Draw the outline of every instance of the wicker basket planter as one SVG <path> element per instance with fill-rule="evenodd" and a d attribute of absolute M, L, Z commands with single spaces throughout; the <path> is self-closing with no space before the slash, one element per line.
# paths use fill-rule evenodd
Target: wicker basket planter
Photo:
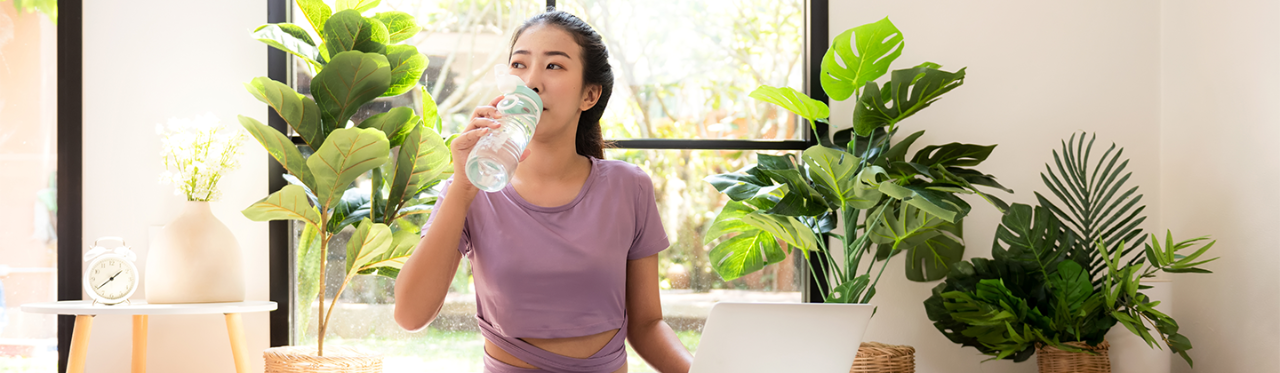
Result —
<path fill-rule="evenodd" d="M 849 373 L 914 373 L 914 357 L 915 349 L 910 346 L 889 345 L 876 342 L 863 342 L 859 348 L 854 362 Z"/>
<path fill-rule="evenodd" d="M 337 347 L 326 347 L 324 356 L 316 356 L 316 347 L 294 346 L 272 347 L 264 351 L 265 367 L 265 373 L 382 373 L 382 356 L 355 348 Z"/>
<path fill-rule="evenodd" d="M 1082 342 L 1069 342 L 1064 344 L 1071 346 L 1095 352 L 1095 354 L 1069 352 L 1050 346 L 1041 346 L 1037 348 L 1036 355 L 1038 368 L 1040 373 L 1111 373 L 1111 365 L 1108 355 L 1109 343 L 1105 341 L 1095 347 L 1091 347 Z"/>

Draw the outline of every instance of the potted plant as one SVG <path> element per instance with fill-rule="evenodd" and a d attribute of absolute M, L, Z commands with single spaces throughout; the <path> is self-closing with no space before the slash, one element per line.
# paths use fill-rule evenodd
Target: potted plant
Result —
<path fill-rule="evenodd" d="M 815 123 L 828 121 L 829 106 L 790 88 L 760 86 L 750 96 L 773 103 L 808 120 L 820 144 L 804 150 L 800 157 L 759 154 L 757 163 L 738 172 L 708 176 L 706 180 L 731 199 L 719 213 L 706 234 L 705 245 L 726 236 L 709 254 L 715 271 L 729 281 L 783 260 L 788 253 L 781 243 L 805 256 L 819 255 L 820 271 L 815 271 L 810 260 L 810 273 L 824 273 L 830 277 L 830 291 L 821 295 L 825 303 L 865 303 L 871 300 L 891 257 L 906 252 L 906 276 L 915 282 L 940 280 L 964 254 L 961 223 L 972 207 L 957 196 L 974 193 L 1003 211 L 1006 203 L 977 189 L 977 185 L 1013 192 L 1000 185 L 994 177 L 973 169 L 990 155 L 995 147 L 956 143 L 925 146 L 908 158 L 908 150 L 925 131 L 918 131 L 895 141 L 899 123 L 964 83 L 964 68 L 952 73 L 938 69 L 942 66 L 930 62 L 891 72 L 889 82 L 876 83 L 904 48 L 902 33 L 887 19 L 853 28 L 837 36 L 823 58 L 821 87 L 833 100 L 857 99 L 851 128 L 834 132 L 834 140 L 819 132 Z M 823 236 L 836 237 L 842 244 L 829 249 Z M 837 217 L 845 223 L 843 232 L 835 232 Z M 842 250 L 843 260 L 836 259 L 831 250 Z"/>
<path fill-rule="evenodd" d="M 1054 156 L 1054 168 L 1047 167 L 1042 179 L 1059 201 L 1058 205 L 1037 192 L 1038 206 L 1013 204 L 997 228 L 991 259 L 977 258 L 955 264 L 945 282 L 937 286 L 924 304 L 934 325 L 953 342 L 973 347 L 995 359 L 1011 359 L 1019 363 L 1038 353 L 1040 372 L 1110 372 L 1105 335 L 1117 322 L 1156 348 L 1161 341 L 1190 364 L 1191 341 L 1179 333 L 1177 321 L 1154 308 L 1161 302 L 1153 301 L 1140 291 L 1150 288 L 1141 283 L 1161 271 L 1171 273 L 1210 273 L 1198 267 L 1217 258 L 1197 261 L 1215 243 L 1204 237 L 1175 242 L 1171 233 L 1166 233 L 1164 245 L 1154 236 L 1148 241 L 1138 226 L 1145 219 L 1136 186 L 1127 190 L 1124 185 L 1132 173 L 1124 173 L 1128 161 L 1119 162 L 1123 151 L 1112 145 L 1095 164 L 1090 159 L 1094 139 L 1072 136 Z M 1189 253 L 1183 252 L 1199 243 L 1203 245 Z"/>
<path fill-rule="evenodd" d="M 297 361 L 299 368 L 326 356 L 325 336 L 334 305 L 347 285 L 356 275 L 380 275 L 394 278 L 419 241 L 419 223 L 409 220 L 430 211 L 434 198 L 422 195 L 452 173 L 450 153 L 439 132 L 440 123 L 433 100 L 423 90 L 421 113 L 404 106 L 366 118 L 358 124 L 348 123 L 358 108 L 379 97 L 397 96 L 419 88 L 418 82 L 428 61 L 414 46 L 396 44 L 416 34 L 420 29 L 412 15 L 395 11 L 364 15 L 380 1 L 338 1 L 335 10 L 319 0 L 297 0 L 311 27 L 319 33 L 317 40 L 299 25 L 284 23 L 263 25 L 254 31 L 253 37 L 300 59 L 316 72 L 311 84 L 314 100 L 279 82 L 261 76 L 244 85 L 254 97 L 270 106 L 305 142 L 297 147 L 286 135 L 251 118 L 240 116 L 241 123 L 289 173 L 285 177 L 291 184 L 243 210 L 243 214 L 254 221 L 293 220 L 303 223 L 298 250 L 300 273 L 311 273 L 319 280 L 299 293 L 319 295 L 318 342 L 314 348 L 276 348 L 267 350 L 267 371 L 296 371 L 285 366 Z M 349 225 L 354 229 L 345 246 L 344 281 L 326 308 L 327 293 L 323 285 L 331 239 Z M 371 367 L 381 361 L 353 362 L 347 350 L 332 355 L 335 364 Z M 351 186 L 366 172 L 372 174 L 368 189 Z"/>
<path fill-rule="evenodd" d="M 166 169 L 161 175 L 161 181 L 174 185 L 176 194 L 185 197 L 182 213 L 163 228 L 148 252 L 145 277 L 147 302 L 154 304 L 235 302 L 244 301 L 245 289 L 243 256 L 234 233 L 212 213 L 210 203 L 221 195 L 217 185 L 226 174 L 238 167 L 236 160 L 247 135 L 237 127 L 227 127 L 210 113 L 193 118 L 173 118 L 165 125 L 156 125 L 157 133 L 161 135 L 162 158 Z"/>

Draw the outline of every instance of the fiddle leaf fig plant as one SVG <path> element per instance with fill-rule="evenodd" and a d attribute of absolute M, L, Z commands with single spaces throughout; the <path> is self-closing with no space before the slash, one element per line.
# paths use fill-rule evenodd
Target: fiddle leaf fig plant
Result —
<path fill-rule="evenodd" d="M 298 246 L 299 308 L 305 313 L 314 299 L 319 298 L 317 355 L 323 355 L 325 336 L 334 305 L 349 283 L 358 275 L 378 275 L 394 278 L 419 241 L 419 223 L 408 219 L 429 212 L 435 198 L 422 196 L 452 173 L 451 154 L 438 131 L 440 121 L 430 96 L 423 95 L 422 113 L 414 113 L 413 107 L 398 107 L 351 124 L 358 108 L 376 99 L 416 91 L 428 61 L 414 46 L 397 44 L 414 36 L 421 28 L 413 17 L 401 12 L 363 14 L 379 4 L 379 0 L 339 0 L 332 8 L 320 0 L 296 0 L 305 17 L 318 35 L 311 35 L 301 26 L 286 23 L 262 25 L 251 36 L 274 48 L 281 49 L 306 62 L 315 74 L 311 84 L 312 97 L 300 94 L 287 85 L 261 76 L 245 84 L 247 90 L 281 117 L 301 138 L 303 145 L 296 145 L 286 134 L 249 117 L 239 116 L 240 122 L 287 172 L 288 185 L 245 209 L 242 214 L 254 221 L 293 220 L 303 224 Z M 350 226 L 353 232 L 346 244 L 345 275 L 338 291 L 330 301 L 323 285 L 332 238 Z M 363 176 L 370 175 L 369 188 L 354 187 Z"/>
<path fill-rule="evenodd" d="M 964 84 L 965 71 L 943 72 L 940 65 L 929 62 L 890 73 L 891 79 L 882 85 L 877 83 L 904 49 L 904 36 L 887 18 L 840 33 L 824 56 L 820 77 L 823 90 L 834 100 L 855 99 L 856 106 L 850 128 L 835 132 L 833 139 L 818 131 L 817 123 L 829 123 L 830 109 L 826 104 L 788 87 L 759 86 L 749 97 L 775 104 L 807 120 L 819 144 L 796 154 L 778 155 L 758 154 L 757 163 L 736 172 L 709 176 L 705 180 L 730 199 L 707 230 L 704 245 L 720 241 L 710 252 L 712 266 L 724 280 L 732 280 L 786 259 L 787 251 L 822 255 L 823 272 L 831 276 L 831 290 L 821 295 L 828 303 L 864 303 L 870 300 L 890 258 L 907 252 L 906 276 L 913 281 L 941 280 L 964 253 L 961 223 L 972 207 L 958 195 L 977 194 L 1002 211 L 1008 205 L 978 189 L 977 185 L 1012 192 L 995 181 L 994 177 L 973 169 L 989 156 L 996 145 L 985 146 L 955 143 L 923 147 L 908 160 L 908 150 L 925 132 L 920 130 L 894 142 L 901 121 L 930 105 L 944 94 Z M 836 238 L 841 245 L 827 248 L 827 236 Z M 837 219 L 844 221 L 844 231 L 834 232 Z M 833 250 L 842 250 L 844 261 L 837 261 Z"/>

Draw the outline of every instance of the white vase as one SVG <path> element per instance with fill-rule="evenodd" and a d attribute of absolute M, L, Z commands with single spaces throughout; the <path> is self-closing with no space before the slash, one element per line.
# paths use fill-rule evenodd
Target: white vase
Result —
<path fill-rule="evenodd" d="M 1167 373 L 1171 371 L 1172 359 L 1182 360 L 1178 355 L 1171 353 L 1161 340 L 1158 347 L 1149 347 L 1141 337 L 1134 334 L 1122 325 L 1117 324 L 1107 333 L 1106 338 L 1110 343 L 1110 355 L 1113 372 L 1138 373 Z M 1155 308 L 1159 311 L 1173 317 L 1173 282 L 1157 277 L 1158 278 L 1143 281 L 1142 285 L 1151 285 L 1151 289 L 1142 290 L 1143 294 L 1149 296 L 1151 300 L 1162 302 Z M 1154 329 L 1150 332 L 1159 340 L 1159 336 Z"/>
<path fill-rule="evenodd" d="M 144 279 L 147 302 L 152 304 L 238 302 L 245 300 L 245 289 L 243 254 L 232 231 L 212 214 L 208 202 L 187 201 L 183 213 L 163 228 L 148 250 Z"/>

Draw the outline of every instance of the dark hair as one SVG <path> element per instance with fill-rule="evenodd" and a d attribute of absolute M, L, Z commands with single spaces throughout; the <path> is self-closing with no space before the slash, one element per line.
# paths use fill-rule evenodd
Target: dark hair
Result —
<path fill-rule="evenodd" d="M 614 81 L 613 73 L 608 60 L 608 53 L 601 37 L 583 20 L 569 13 L 548 8 L 547 12 L 541 13 L 525 21 L 515 32 L 512 37 L 512 47 L 523 32 L 532 26 L 543 25 L 553 25 L 570 34 L 581 48 L 583 63 L 583 76 L 584 88 L 590 85 L 597 85 L 601 87 L 600 97 L 594 106 L 582 113 L 577 126 L 575 145 L 578 154 L 604 160 L 604 149 L 611 146 L 604 141 L 600 121 L 612 93 Z"/>

